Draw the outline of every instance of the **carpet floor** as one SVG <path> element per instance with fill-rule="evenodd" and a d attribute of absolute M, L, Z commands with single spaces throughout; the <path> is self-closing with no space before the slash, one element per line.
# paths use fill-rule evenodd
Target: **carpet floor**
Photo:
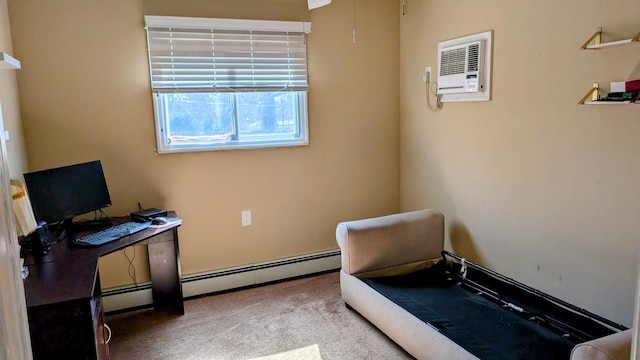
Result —
<path fill-rule="evenodd" d="M 185 315 L 181 316 L 162 310 L 145 309 L 107 316 L 106 321 L 114 333 L 109 348 L 113 360 L 143 359 L 175 359 L 212 360 L 257 359 L 266 360 L 413 359 L 405 352 L 359 314 L 346 308 L 340 296 L 339 272 L 325 274 L 268 285 L 193 299 L 185 301 Z"/>

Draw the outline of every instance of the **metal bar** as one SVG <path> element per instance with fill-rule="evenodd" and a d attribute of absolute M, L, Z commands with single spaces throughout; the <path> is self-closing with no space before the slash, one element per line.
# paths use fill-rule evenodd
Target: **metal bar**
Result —
<path fill-rule="evenodd" d="M 465 259 L 465 265 L 473 268 L 490 275 L 491 276 L 537 296 L 572 311 L 585 317 L 590 318 L 600 323 L 617 331 L 628 330 L 623 324 L 619 324 L 583 309 L 531 287 L 503 275 L 492 270 L 479 265 Z M 449 257 L 456 260 L 460 263 L 463 258 L 457 255 L 444 250 L 442 252 L 443 258 Z"/>
<path fill-rule="evenodd" d="M 485 287 L 474 281 L 468 279 L 464 279 L 459 275 L 455 276 L 460 277 L 461 282 L 461 286 L 466 287 L 471 290 L 476 291 L 478 296 L 483 296 L 503 307 L 513 309 L 521 316 L 525 317 L 530 321 L 535 321 L 540 325 L 555 330 L 563 335 L 563 336 L 568 335 L 580 342 L 588 341 L 593 339 L 593 337 L 581 330 L 567 323 L 542 313 L 536 313 L 532 312 L 527 309 L 515 304 L 503 300 L 499 293 Z"/>

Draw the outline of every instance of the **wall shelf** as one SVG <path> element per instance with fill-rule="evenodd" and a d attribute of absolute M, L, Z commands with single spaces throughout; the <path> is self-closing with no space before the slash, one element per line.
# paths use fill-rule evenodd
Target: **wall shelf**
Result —
<path fill-rule="evenodd" d="M 606 101 L 600 100 L 599 92 L 600 88 L 599 87 L 599 83 L 594 83 L 592 89 L 577 103 L 580 105 L 619 105 L 636 104 L 640 104 L 637 102 L 637 98 L 632 101 L 631 100 L 627 101 Z"/>
<path fill-rule="evenodd" d="M 607 42 L 602 42 L 602 27 L 598 27 L 595 33 L 579 48 L 582 50 L 594 50 L 632 44 L 640 44 L 640 33 L 637 33 L 633 38 Z M 599 83 L 594 83 L 592 89 L 577 103 L 580 105 L 615 105 L 638 104 L 637 100 L 639 100 L 637 95 L 633 100 L 623 101 L 611 101 L 601 100 L 599 92 L 600 90 Z"/>
<path fill-rule="evenodd" d="M 629 101 L 587 101 L 583 104 L 586 105 L 622 105 L 633 104 Z"/>
<path fill-rule="evenodd" d="M 595 50 L 610 47 L 632 44 L 636 43 L 636 44 L 640 43 L 640 33 L 637 33 L 634 37 L 627 39 L 620 40 L 608 42 L 602 42 L 602 27 L 598 27 L 596 32 L 579 48 L 585 50 Z"/>
<path fill-rule="evenodd" d="M 0 52 L 0 69 L 20 69 L 21 67 L 20 61 L 16 59 L 10 55 L 4 52 Z"/>

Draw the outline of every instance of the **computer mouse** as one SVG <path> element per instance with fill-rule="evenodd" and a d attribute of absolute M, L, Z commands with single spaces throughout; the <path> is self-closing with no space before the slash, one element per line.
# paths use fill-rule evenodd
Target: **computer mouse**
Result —
<path fill-rule="evenodd" d="M 152 219 L 152 225 L 160 225 L 164 224 L 168 222 L 168 219 L 164 217 L 157 217 Z"/>

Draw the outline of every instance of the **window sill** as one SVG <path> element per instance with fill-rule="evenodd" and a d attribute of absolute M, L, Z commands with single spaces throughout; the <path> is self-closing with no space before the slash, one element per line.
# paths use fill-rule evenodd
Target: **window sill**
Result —
<path fill-rule="evenodd" d="M 185 146 L 173 146 L 169 148 L 159 149 L 156 150 L 158 154 L 171 154 L 176 153 L 199 152 L 224 151 L 243 150 L 256 150 L 263 149 L 286 148 L 303 148 L 309 146 L 309 141 L 304 142 L 286 143 L 259 144 L 249 143 L 241 145 L 235 144 L 230 145 L 224 144 L 215 147 L 210 145 L 204 146 L 197 146 L 193 145 Z"/>

